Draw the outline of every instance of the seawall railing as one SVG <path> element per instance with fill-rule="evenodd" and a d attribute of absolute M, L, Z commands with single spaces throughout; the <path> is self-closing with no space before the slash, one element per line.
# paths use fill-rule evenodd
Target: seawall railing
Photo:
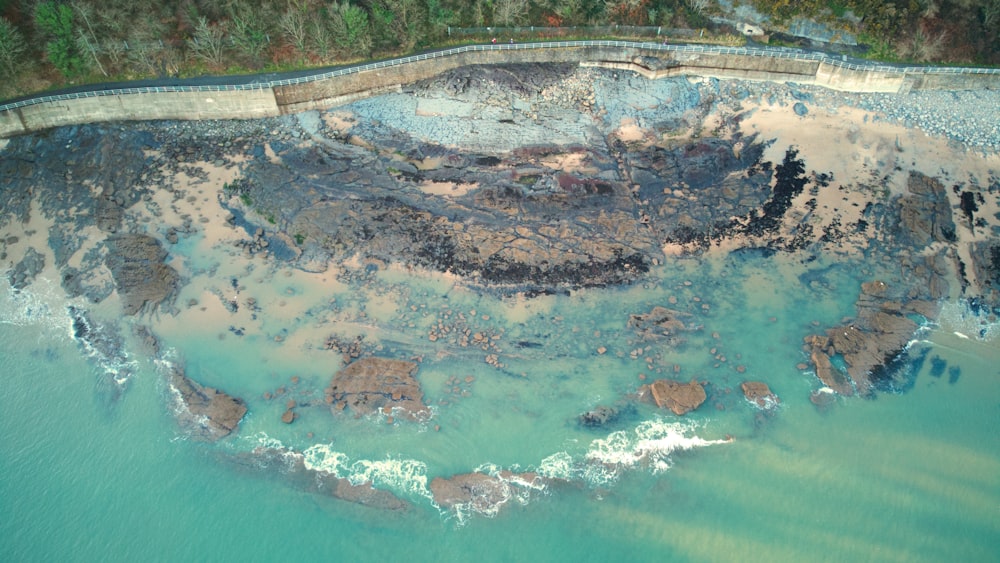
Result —
<path fill-rule="evenodd" d="M 557 41 L 468 45 L 358 65 L 291 78 L 228 84 L 142 86 L 144 87 L 103 89 L 98 84 L 88 91 L 50 95 L 41 95 L 0 105 L 1 112 L 42 103 L 94 97 L 167 92 L 204 92 L 260 90 L 319 81 L 427 60 L 453 56 L 468 52 L 595 47 L 640 49 L 655 52 L 696 53 L 749 56 L 821 62 L 855 71 L 893 73 L 995 75 L 1000 76 L 1000 68 L 947 67 L 881 64 L 834 56 L 824 53 L 784 48 L 732 47 L 709 45 L 683 45 L 613 40 L 581 40 L 577 41 Z"/>

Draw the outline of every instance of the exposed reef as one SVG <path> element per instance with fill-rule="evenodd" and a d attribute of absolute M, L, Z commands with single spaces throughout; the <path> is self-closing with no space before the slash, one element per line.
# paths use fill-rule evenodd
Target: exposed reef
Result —
<path fill-rule="evenodd" d="M 937 319 L 941 302 L 962 300 L 987 323 L 1000 311 L 1000 174 L 960 147 L 893 126 L 861 110 L 882 99 L 783 85 L 680 78 L 651 81 L 631 73 L 570 65 L 507 65 L 456 69 L 395 92 L 325 111 L 244 122 L 107 124 L 67 128 L 11 139 L 0 150 L 0 255 L 13 296 L 23 297 L 44 280 L 67 294 L 72 335 L 105 369 L 108 395 L 118 401 L 143 355 L 156 360 L 181 431 L 197 441 L 229 439 L 222 457 L 242 468 L 280 476 L 299 488 L 372 507 L 401 511 L 418 496 L 459 517 L 470 512 L 490 515 L 559 479 L 548 476 L 631 467 L 645 454 L 623 427 L 639 415 L 667 425 L 695 424 L 712 412 L 734 410 L 762 423 L 782 412 L 778 405 L 795 399 L 769 374 L 762 349 L 787 345 L 816 404 L 906 389 L 898 362 L 923 358 L 908 348 L 921 329 Z M 433 478 L 419 463 L 404 468 L 421 490 L 373 478 L 375 467 L 404 465 L 401 459 L 364 458 L 347 476 L 342 451 L 314 465 L 310 445 L 356 446 L 344 429 L 364 427 L 406 443 L 406 431 L 441 437 L 490 417 L 549 415 L 487 408 L 467 417 L 457 405 L 469 397 L 517 397 L 528 389 L 542 397 L 580 393 L 571 409 L 554 417 L 566 427 L 610 448 L 601 460 L 556 459 L 564 473 L 477 467 Z M 191 357 L 189 374 L 173 345 L 190 343 L 253 352 L 256 367 L 239 366 L 241 399 L 198 381 L 228 388 L 227 374 Z M 814 319 L 787 319 L 812 300 L 831 305 Z M 258 431 L 277 436 L 250 451 L 232 453 Z M 589 308 L 591 296 L 605 308 L 594 321 L 568 309 Z M 598 374 L 593 391 L 579 382 Z M 934 378 L 948 368 L 931 360 Z"/>

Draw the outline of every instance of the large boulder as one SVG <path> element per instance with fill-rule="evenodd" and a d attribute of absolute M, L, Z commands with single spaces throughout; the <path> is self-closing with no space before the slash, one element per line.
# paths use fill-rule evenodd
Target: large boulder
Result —
<path fill-rule="evenodd" d="M 354 414 L 361 416 L 370 414 L 380 410 L 398 412 L 412 420 L 428 418 L 431 410 L 423 403 L 423 394 L 415 375 L 418 368 L 416 363 L 408 361 L 371 357 L 357 360 L 336 373 L 326 391 L 326 401 L 335 413 L 349 407 Z"/>
<path fill-rule="evenodd" d="M 707 395 L 703 386 L 694 380 L 688 383 L 681 383 L 676 381 L 663 379 L 654 382 L 640 389 L 640 396 L 651 397 L 654 403 L 660 408 L 667 408 L 679 416 L 696 409 L 705 402 Z"/>

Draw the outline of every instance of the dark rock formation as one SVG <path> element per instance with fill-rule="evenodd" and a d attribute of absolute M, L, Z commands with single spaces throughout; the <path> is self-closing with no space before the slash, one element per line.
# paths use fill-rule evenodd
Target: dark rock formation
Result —
<path fill-rule="evenodd" d="M 708 398 L 703 386 L 695 380 L 685 383 L 664 379 L 655 381 L 650 384 L 642 386 L 639 391 L 640 397 L 649 397 L 660 408 L 668 408 L 677 415 L 682 415 L 698 408 Z"/>
<path fill-rule="evenodd" d="M 780 402 L 777 396 L 773 394 L 765 382 L 747 381 L 741 384 L 741 388 L 747 400 L 755 404 L 762 409 L 770 409 L 776 407 Z"/>
<path fill-rule="evenodd" d="M 105 263 L 113 275 L 122 303 L 124 315 L 133 315 L 146 308 L 154 308 L 173 295 L 178 286 L 179 276 L 173 268 L 164 263 L 167 253 L 155 238 L 141 234 L 123 234 L 109 237 L 107 241 L 109 252 Z"/>
<path fill-rule="evenodd" d="M 175 411 L 175 415 L 181 427 L 196 439 L 204 441 L 216 441 L 228 435 L 236 430 L 247 409 L 243 401 L 216 389 L 203 386 L 187 377 L 182 366 L 174 363 L 167 377 L 171 390 L 176 393 L 177 399 L 180 403 Z"/>
<path fill-rule="evenodd" d="M 909 247 L 921 248 L 933 242 L 952 242 L 956 240 L 955 226 L 946 189 L 938 180 L 915 171 L 911 171 L 907 183 L 909 194 L 901 197 L 898 201 L 900 222 L 899 238 L 901 243 Z"/>
<path fill-rule="evenodd" d="M 617 421 L 621 414 L 618 408 L 603 405 L 599 405 L 593 409 L 582 414 L 578 417 L 578 421 L 581 426 L 592 428 L 600 428 Z"/>
<path fill-rule="evenodd" d="M 352 412 L 360 416 L 370 414 L 380 410 L 387 413 L 397 409 L 411 420 L 424 419 L 430 415 L 430 411 L 423 401 L 423 394 L 418 381 L 415 377 L 418 367 L 416 363 L 406 361 L 372 357 L 358 360 L 345 367 L 336 373 L 326 391 L 326 401 L 335 413 L 349 406 Z"/>

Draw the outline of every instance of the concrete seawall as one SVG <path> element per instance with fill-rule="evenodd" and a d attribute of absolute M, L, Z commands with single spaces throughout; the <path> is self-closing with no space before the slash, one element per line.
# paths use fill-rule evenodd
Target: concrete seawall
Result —
<path fill-rule="evenodd" d="M 461 66 L 483 64 L 541 63 L 575 63 L 636 71 L 650 78 L 681 75 L 693 75 L 755 80 L 788 81 L 817 85 L 843 91 L 903 93 L 927 89 L 979 89 L 1000 87 L 1000 73 L 973 69 L 935 69 L 845 64 L 823 55 L 733 48 L 667 46 L 617 41 L 566 42 L 562 43 L 464 47 L 300 79 L 282 80 L 249 86 L 217 87 L 153 88 L 81 94 L 43 98 L 0 108 L 0 138 L 66 125 L 107 121 L 173 119 L 197 120 L 257 118 L 330 107 L 427 78 Z"/>

